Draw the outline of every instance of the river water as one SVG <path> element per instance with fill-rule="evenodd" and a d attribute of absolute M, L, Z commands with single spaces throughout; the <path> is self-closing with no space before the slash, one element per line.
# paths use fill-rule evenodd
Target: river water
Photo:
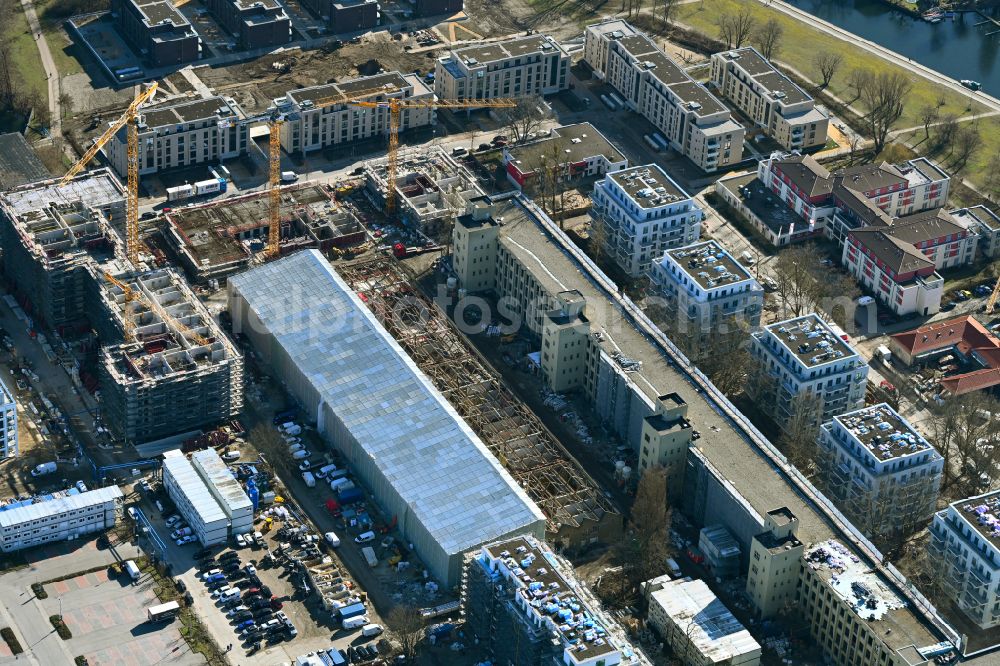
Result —
<path fill-rule="evenodd" d="M 996 96 L 1000 91 L 1000 34 L 986 37 L 986 33 L 1000 29 L 992 24 L 976 27 L 975 24 L 983 20 L 977 13 L 963 13 L 954 20 L 947 19 L 938 24 L 932 24 L 894 9 L 876 0 L 785 0 L 791 4 L 822 19 L 958 80 L 969 79 L 982 83 L 984 91 Z"/>

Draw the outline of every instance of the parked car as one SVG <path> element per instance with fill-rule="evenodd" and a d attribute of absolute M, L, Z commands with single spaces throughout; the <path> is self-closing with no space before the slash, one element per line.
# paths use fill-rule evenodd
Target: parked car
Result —
<path fill-rule="evenodd" d="M 940 311 L 947 312 L 953 310 L 958 304 L 954 301 L 948 301 L 940 306 Z"/>
<path fill-rule="evenodd" d="M 181 515 L 174 514 L 165 520 L 165 525 L 170 528 L 173 528 L 175 524 L 181 521 Z"/>
<path fill-rule="evenodd" d="M 254 619 L 252 613 L 249 611 L 242 611 L 232 616 L 232 619 L 234 622 L 241 623 Z"/>
<path fill-rule="evenodd" d="M 211 557 L 211 549 L 203 548 L 194 554 L 193 557 L 196 561 L 200 561 L 205 560 Z"/>
<path fill-rule="evenodd" d="M 242 534 L 236 534 L 234 538 L 237 546 L 238 547 L 242 548 L 247 546 L 245 538 Z"/>
<path fill-rule="evenodd" d="M 208 580 L 217 575 L 222 574 L 221 569 L 216 568 L 212 568 L 206 572 L 202 576 L 203 580 Z"/>
<path fill-rule="evenodd" d="M 176 540 L 176 545 L 181 546 L 191 543 L 195 542 L 198 538 L 193 535 L 186 535 Z"/>
<path fill-rule="evenodd" d="M 236 606 L 228 611 L 227 613 L 230 617 L 234 617 L 236 615 L 241 612 L 248 612 L 250 609 L 246 606 L 241 604 Z"/>
<path fill-rule="evenodd" d="M 367 543 L 375 540 L 376 536 L 373 531 L 367 531 L 362 533 L 355 537 L 354 541 L 359 544 Z"/>

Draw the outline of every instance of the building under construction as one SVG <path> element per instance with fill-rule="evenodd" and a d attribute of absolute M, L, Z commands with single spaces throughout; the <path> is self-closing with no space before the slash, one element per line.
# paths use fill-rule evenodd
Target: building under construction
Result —
<path fill-rule="evenodd" d="M 167 214 L 163 235 L 169 248 L 178 258 L 191 279 L 197 281 L 223 279 L 248 267 L 258 255 L 265 250 L 269 225 L 268 195 L 258 192 L 180 210 Z M 326 255 L 334 247 L 340 248 L 361 242 L 366 238 L 365 229 L 351 208 L 338 202 L 327 188 L 313 183 L 282 188 L 281 219 L 281 244 L 283 253 L 300 248 L 317 248 Z"/>
<path fill-rule="evenodd" d="M 474 175 L 465 167 L 457 163 L 439 147 L 438 150 L 401 155 L 397 168 L 395 194 L 400 220 L 430 235 L 447 227 L 447 221 L 464 212 L 469 202 L 484 195 Z M 377 207 L 384 208 L 388 186 L 388 165 L 385 159 L 370 164 L 366 170 L 366 192 Z"/>
<path fill-rule="evenodd" d="M 376 316 L 498 459 L 546 516 L 547 540 L 560 547 L 573 549 L 597 542 L 612 543 L 622 535 L 623 518 L 604 496 L 594 480 L 574 461 L 534 413 L 507 388 L 492 370 L 475 355 L 432 302 L 412 287 L 409 278 L 396 260 L 380 258 L 373 261 L 341 267 L 337 270 L 351 287 L 359 293 Z"/>
<path fill-rule="evenodd" d="M 103 347 L 100 352 L 99 373 L 101 400 L 109 427 L 119 437 L 131 443 L 141 443 L 226 421 L 237 416 L 243 406 L 243 360 L 236 348 L 182 279 L 171 269 L 157 269 L 132 278 L 118 277 L 130 290 L 129 295 L 119 286 L 101 279 L 100 293 L 110 327 L 123 333 L 125 329 L 125 316 L 131 316 L 134 327 L 133 339 Z M 109 331 L 103 339 L 113 337 Z"/>
<path fill-rule="evenodd" d="M 86 327 L 91 309 L 88 267 L 96 263 L 112 262 L 121 252 L 122 239 L 112 226 L 123 226 L 125 214 L 125 190 L 109 169 L 98 169 L 78 175 L 61 188 L 55 179 L 28 184 L 0 194 L 0 232 L 4 253 L 4 273 L 16 294 L 39 328 L 51 328 L 59 331 L 79 325 Z"/>

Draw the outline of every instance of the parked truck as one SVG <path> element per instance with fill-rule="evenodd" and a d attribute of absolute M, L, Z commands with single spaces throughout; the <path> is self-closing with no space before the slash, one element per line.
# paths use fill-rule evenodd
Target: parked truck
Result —
<path fill-rule="evenodd" d="M 362 548 L 362 553 L 365 558 L 367 563 L 369 567 L 373 568 L 377 566 L 378 562 L 374 549 L 369 546 L 365 546 L 367 547 Z"/>
<path fill-rule="evenodd" d="M 199 196 L 207 194 L 227 192 L 227 184 L 225 180 L 221 178 L 212 178 L 197 182 L 194 185 L 194 192 L 195 196 Z"/>
<path fill-rule="evenodd" d="M 57 470 L 57 466 L 56 462 L 50 462 L 41 463 L 31 470 L 31 475 L 34 477 L 39 477 L 53 473 Z"/>
<path fill-rule="evenodd" d="M 177 601 L 171 601 L 166 603 L 148 607 L 147 610 L 147 616 L 148 622 L 158 622 L 172 619 L 179 614 L 180 607 Z"/>
<path fill-rule="evenodd" d="M 167 188 L 167 201 L 175 201 L 189 198 L 194 196 L 195 190 L 191 184 L 185 184 L 183 185 Z"/>
<path fill-rule="evenodd" d="M 338 501 L 343 506 L 356 503 L 363 499 L 363 494 L 361 490 L 355 487 L 356 488 L 343 489 L 338 492 Z"/>

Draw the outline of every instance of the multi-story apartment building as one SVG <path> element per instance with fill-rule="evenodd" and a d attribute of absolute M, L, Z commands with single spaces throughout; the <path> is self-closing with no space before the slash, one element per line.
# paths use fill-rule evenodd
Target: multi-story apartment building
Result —
<path fill-rule="evenodd" d="M 696 356 L 707 348 L 715 335 L 754 330 L 759 327 L 764 301 L 764 290 L 750 273 L 714 240 L 666 251 L 661 259 L 652 263 L 650 271 L 650 298 L 659 298 L 664 309 L 668 331 L 676 331 L 679 339 L 689 341 L 688 350 Z"/>
<path fill-rule="evenodd" d="M 555 39 L 545 35 L 535 34 L 492 43 L 453 50 L 437 60 L 435 74 L 435 93 L 442 99 L 474 99 L 513 98 L 552 94 L 568 88 L 567 78 L 570 60 L 569 55 Z"/>
<path fill-rule="evenodd" d="M 147 109 L 137 118 L 139 175 L 147 175 L 170 169 L 205 163 L 217 163 L 223 160 L 235 158 L 246 152 L 249 127 L 241 121 L 234 101 L 220 97 L 189 101 Z M 127 177 L 127 135 L 123 128 L 104 147 L 109 161 L 121 177 Z"/>
<path fill-rule="evenodd" d="M 123 495 L 118 486 L 113 485 L 102 488 L 80 493 L 76 489 L 12 503 L 3 506 L 0 510 L 0 551 L 11 552 L 52 542 L 62 542 L 105 530 L 114 526 L 121 508 Z"/>
<path fill-rule="evenodd" d="M 13 393 L 4 380 L 0 378 L 0 459 L 19 456 L 19 443 L 17 411 L 17 404 Z"/>
<path fill-rule="evenodd" d="M 365 108 L 344 103 L 321 105 L 329 100 L 364 94 L 366 102 L 390 97 L 411 100 L 433 100 L 434 94 L 417 75 L 392 72 L 342 82 L 289 91 L 280 108 L 294 113 L 280 128 L 281 145 L 287 153 L 303 155 L 330 146 L 381 136 L 389 133 L 390 113 L 389 108 Z M 400 131 L 434 124 L 434 110 L 429 106 L 425 108 L 408 108 L 400 111 Z M 380 95 L 368 93 L 378 90 L 386 90 Z"/>
<path fill-rule="evenodd" d="M 757 127 L 787 150 L 801 150 L 825 145 L 830 117 L 815 107 L 814 99 L 779 71 L 751 45 L 739 49 L 714 53 L 711 58 L 711 79 L 716 88 L 754 122 Z"/>
<path fill-rule="evenodd" d="M 859 165 L 831 173 L 810 156 L 773 153 L 758 164 L 758 180 L 803 220 L 807 227 L 795 227 L 795 241 L 809 237 L 800 233 L 804 228 L 819 231 L 843 245 L 850 230 L 877 222 L 891 225 L 893 218 L 941 207 L 947 200 L 950 178 L 926 158 L 918 158 L 898 165 L 880 164 Z M 779 239 L 778 245 L 786 244 Z"/>
<path fill-rule="evenodd" d="M 140 57 L 154 67 L 160 67 L 199 60 L 202 51 L 201 40 L 189 22 L 169 0 L 112 0 L 111 8 L 116 27 L 126 41 L 137 50 Z"/>
<path fill-rule="evenodd" d="M 905 366 L 924 366 L 933 364 L 949 353 L 958 360 L 961 369 L 956 372 L 949 372 L 939 380 L 943 394 L 958 395 L 992 388 L 1000 384 L 1000 339 L 975 318 L 974 314 L 937 321 L 922 327 L 890 335 L 889 346 L 893 359 Z"/>
<path fill-rule="evenodd" d="M 414 5 L 414 15 L 419 17 L 432 16 L 443 14 L 455 14 L 462 11 L 464 6 L 464 0 L 415 0 Z"/>
<path fill-rule="evenodd" d="M 951 652 L 950 645 L 938 643 L 938 638 L 906 611 L 908 604 L 886 579 L 874 571 L 838 541 L 828 540 L 810 547 L 803 556 L 798 603 L 795 609 L 796 616 L 809 623 L 811 636 L 834 666 L 922 666 L 932 664 L 937 656 Z"/>
<path fill-rule="evenodd" d="M 694 200 L 659 165 L 651 164 L 612 172 L 594 185 L 592 212 L 600 219 L 595 223 L 604 225 L 603 237 L 607 254 L 630 276 L 637 277 L 648 273 L 650 266 L 664 251 L 693 243 L 700 237 L 703 212 Z"/>
<path fill-rule="evenodd" d="M 804 547 L 797 537 L 798 519 L 786 506 L 767 512 L 764 521 L 764 531 L 755 535 L 751 541 L 749 570 L 747 576 L 746 593 L 760 618 L 766 619 L 791 610 L 795 607 L 798 591 Z"/>
<path fill-rule="evenodd" d="M 660 468 L 666 471 L 667 477 L 668 493 L 672 496 L 680 495 L 678 491 L 683 479 L 683 467 L 687 452 L 693 440 L 693 431 L 691 422 L 687 419 L 688 405 L 678 393 L 659 395 L 655 413 L 646 419 L 639 454 L 639 474 L 653 468 Z"/>
<path fill-rule="evenodd" d="M 758 366 L 758 371 L 749 372 L 747 392 L 784 431 L 795 420 L 799 427 L 818 427 L 835 416 L 863 407 L 869 367 L 861 356 L 833 331 L 829 325 L 815 313 L 772 324 L 752 334 L 750 353 Z"/>
<path fill-rule="evenodd" d="M 291 20 L 279 0 L 207 0 L 206 5 L 222 26 L 236 38 L 239 48 L 248 50 L 272 46 L 278 46 L 289 43 L 293 37 Z"/>
<path fill-rule="evenodd" d="M 956 210 L 950 212 L 951 218 L 968 230 L 978 236 L 977 251 L 981 256 L 991 259 L 1000 258 L 1000 216 L 983 205 L 970 207 Z"/>
<path fill-rule="evenodd" d="M 530 536 L 522 536 L 485 546 L 466 557 L 460 589 L 467 630 L 489 654 L 492 662 L 499 664 L 530 664 L 536 666 L 612 666 L 638 663 L 622 629 L 611 620 L 577 579 L 571 566 L 553 553 L 541 542 Z"/>
<path fill-rule="evenodd" d="M 597 176 L 623 169 L 627 166 L 627 161 L 623 154 L 594 127 L 589 123 L 581 123 L 552 129 L 548 138 L 527 144 L 504 147 L 503 160 L 506 168 L 508 180 L 519 189 L 529 187 L 538 180 L 540 176 L 550 169 L 558 168 L 560 178 L 567 180 Z"/>
<path fill-rule="evenodd" d="M 642 115 L 654 125 L 669 142 L 669 146 L 687 157 L 702 170 L 711 172 L 739 163 L 742 158 L 745 129 L 732 118 L 731 112 L 701 84 L 695 81 L 651 40 L 624 21 L 611 20 L 586 28 L 584 57 L 598 78 L 603 79 L 622 95 L 629 108 Z"/>
<path fill-rule="evenodd" d="M 991 491 L 985 494 L 957 501 L 935 514 L 930 529 L 928 548 L 938 579 L 946 593 L 963 612 L 982 630 L 992 629 L 1000 625 L 1000 588 L 997 584 L 997 578 L 1000 574 L 1000 491 Z"/>
<path fill-rule="evenodd" d="M 702 580 L 680 579 L 658 584 L 659 589 L 650 594 L 647 622 L 670 647 L 673 655 L 689 666 L 720 666 L 724 664 L 736 666 L 757 666 L 761 662 L 762 648 L 752 636 L 722 603 Z"/>
<path fill-rule="evenodd" d="M 328 23 L 329 32 L 335 34 L 367 30 L 377 26 L 381 16 L 380 11 L 381 7 L 378 0 L 304 0 L 303 3 L 308 9 Z"/>
<path fill-rule="evenodd" d="M 821 483 L 825 493 L 861 532 L 878 543 L 882 538 L 907 537 L 929 520 L 935 509 L 943 467 L 943 457 L 909 423 L 887 404 L 881 403 L 837 416 L 822 425 L 820 430 L 818 456 Z"/>

